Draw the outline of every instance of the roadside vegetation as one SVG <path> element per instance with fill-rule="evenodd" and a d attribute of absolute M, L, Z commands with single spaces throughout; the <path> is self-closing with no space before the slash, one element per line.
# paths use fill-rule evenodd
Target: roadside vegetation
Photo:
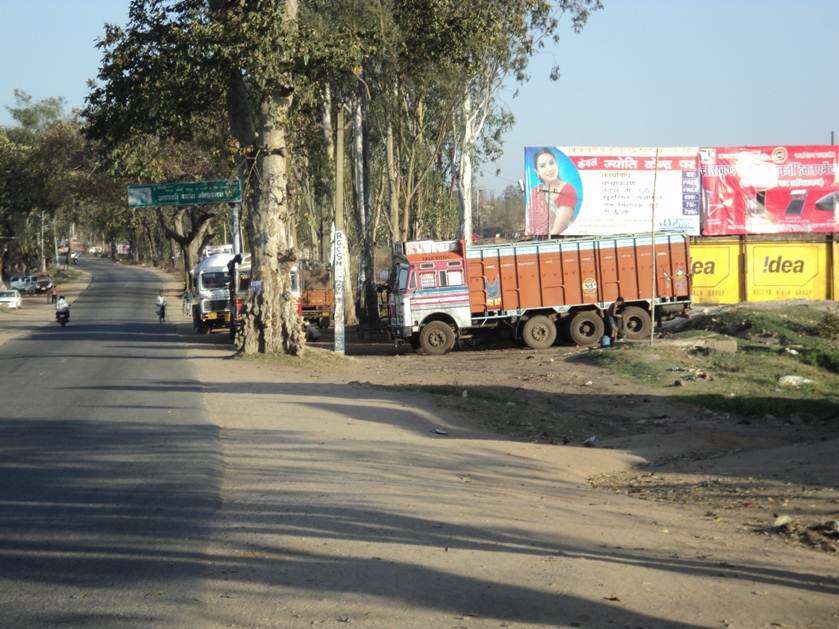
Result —
<path fill-rule="evenodd" d="M 775 418 L 794 417 L 802 421 L 839 420 L 839 310 L 821 304 L 769 305 L 751 304 L 723 308 L 693 317 L 684 328 L 650 345 L 645 343 L 623 345 L 618 349 L 596 350 L 570 357 L 569 361 L 578 361 L 608 369 L 627 379 L 649 387 L 671 390 L 672 395 L 688 402 L 716 410 L 737 413 L 745 416 Z"/>

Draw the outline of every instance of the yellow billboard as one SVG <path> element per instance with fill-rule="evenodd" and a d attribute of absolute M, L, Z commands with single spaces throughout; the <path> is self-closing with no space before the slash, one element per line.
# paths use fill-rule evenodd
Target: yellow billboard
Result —
<path fill-rule="evenodd" d="M 748 301 L 761 301 L 803 299 L 826 299 L 828 286 L 827 249 L 826 245 L 821 243 L 799 243 L 767 242 L 746 245 L 747 268 L 746 279 L 746 297 Z"/>
<path fill-rule="evenodd" d="M 729 242 L 712 241 L 705 243 L 697 243 L 690 246 L 693 301 L 700 304 L 732 304 L 740 302 L 740 282 L 739 243 L 735 241 Z"/>

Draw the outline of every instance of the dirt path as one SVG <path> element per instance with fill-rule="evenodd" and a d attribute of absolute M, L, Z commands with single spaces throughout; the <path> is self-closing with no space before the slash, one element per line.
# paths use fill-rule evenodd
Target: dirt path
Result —
<path fill-rule="evenodd" d="M 216 576 L 209 582 L 208 619 L 219 626 L 242 626 L 499 627 L 581 626 L 586 627 L 824 627 L 838 624 L 836 558 L 731 527 L 687 509 L 592 488 L 586 479 L 596 474 L 628 472 L 649 461 L 623 450 L 512 441 L 494 435 L 461 406 L 474 398 L 422 394 L 374 384 L 376 380 L 400 380 L 386 363 L 410 358 L 334 361 L 322 373 L 259 361 L 231 360 L 229 347 L 192 351 L 212 419 L 221 427 L 226 463 L 219 534 L 227 541 L 213 549 Z M 446 373 L 445 360 L 435 372 L 464 385 L 465 371 Z M 510 417 L 521 422 L 522 409 L 506 406 Z M 589 377 L 579 372 L 562 376 L 575 380 Z M 475 360 L 487 368 L 486 355 Z"/>

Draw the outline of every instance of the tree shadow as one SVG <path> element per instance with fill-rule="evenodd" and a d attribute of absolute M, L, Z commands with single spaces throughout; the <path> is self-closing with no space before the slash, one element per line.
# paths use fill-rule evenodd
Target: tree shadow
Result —
<path fill-rule="evenodd" d="M 386 557 L 387 547 L 414 546 L 424 554 L 472 551 L 565 561 L 582 558 L 615 566 L 636 566 L 676 574 L 731 578 L 830 594 L 839 594 L 839 585 L 818 575 L 757 565 L 722 565 L 716 561 L 667 559 L 650 552 L 603 550 L 574 537 L 523 532 L 512 526 L 503 528 L 446 522 L 369 505 L 318 500 L 307 488 L 330 487 L 337 493 L 352 491 L 353 474 L 338 479 L 327 466 L 311 465 L 309 451 L 324 447 L 307 433 L 284 430 L 225 430 L 223 448 L 237 450 L 235 473 L 248 489 L 233 492 L 221 503 L 222 463 L 220 433 L 213 426 L 42 419 L 31 420 L 0 419 L 0 453 L 5 481 L 0 488 L 0 551 L 3 557 L 3 578 L 14 583 L 115 591 L 152 581 L 155 588 L 191 591 L 199 580 L 209 583 L 211 596 L 257 585 L 273 592 L 277 586 L 303 592 L 374 596 L 418 608 L 499 620 L 552 624 L 592 619 L 648 627 L 685 626 L 587 597 L 518 585 L 493 578 L 462 574 L 453 555 L 452 570 Z M 373 452 L 366 443 L 332 449 L 338 461 L 363 461 L 368 483 L 371 468 L 390 478 L 400 469 L 405 481 L 421 482 L 423 466 L 438 466 L 444 463 L 421 446 L 390 442 Z M 526 459 L 513 460 L 488 451 L 455 454 L 451 468 L 463 467 L 475 475 L 496 473 L 501 465 L 525 479 L 548 475 Z M 82 615 L 45 606 L 29 611 L 29 621 L 105 622 L 113 612 L 95 608 Z M 348 556 L 340 550 L 308 550 L 294 539 L 357 543 L 370 548 L 369 556 Z M 25 612 L 12 605 L 1 615 L 8 619 Z M 150 615 L 165 622 L 172 610 L 163 608 Z"/>

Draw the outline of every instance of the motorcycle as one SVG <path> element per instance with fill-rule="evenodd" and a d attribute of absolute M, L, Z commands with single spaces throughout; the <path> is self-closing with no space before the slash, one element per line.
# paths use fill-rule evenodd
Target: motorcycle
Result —
<path fill-rule="evenodd" d="M 69 307 L 68 309 L 56 310 L 56 321 L 64 328 L 69 321 Z"/>

